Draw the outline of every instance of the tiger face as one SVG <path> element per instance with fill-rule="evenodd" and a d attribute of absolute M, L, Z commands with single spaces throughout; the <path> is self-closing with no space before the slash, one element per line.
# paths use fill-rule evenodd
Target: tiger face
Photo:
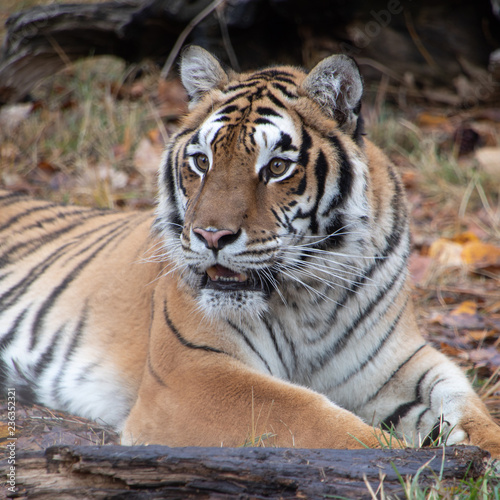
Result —
<path fill-rule="evenodd" d="M 211 55 L 199 47 L 192 47 L 185 52 L 181 68 L 181 78 L 191 98 L 191 112 L 166 152 L 160 175 L 160 195 L 156 224 L 164 239 L 166 252 L 175 263 L 181 278 L 198 298 L 199 305 L 209 316 L 260 315 L 268 309 L 269 302 L 273 296 L 285 304 L 298 283 L 311 290 L 321 289 L 316 282 L 328 279 L 330 287 L 346 285 L 349 256 L 357 254 L 367 235 L 366 224 L 370 214 L 366 191 L 367 166 L 360 138 L 360 122 L 358 118 L 362 88 L 359 72 L 354 62 L 345 56 L 334 56 L 321 63 L 309 75 L 295 68 L 280 67 L 247 74 L 226 73 Z M 328 252 L 328 259 L 324 259 L 322 252 Z"/>

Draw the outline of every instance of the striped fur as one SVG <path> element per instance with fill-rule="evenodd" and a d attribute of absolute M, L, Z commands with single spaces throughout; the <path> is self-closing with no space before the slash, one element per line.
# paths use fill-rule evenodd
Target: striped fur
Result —
<path fill-rule="evenodd" d="M 247 74 L 226 73 L 215 59 L 199 47 L 191 47 L 184 55 L 180 74 L 191 98 L 191 111 L 168 146 L 160 167 L 158 207 L 155 213 L 121 213 L 55 205 L 0 191 L 0 325 L 2 382 L 28 400 L 111 423 L 121 430 L 123 443 L 162 443 L 172 445 L 240 445 L 250 434 L 267 435 L 271 445 L 314 447 L 359 447 L 356 438 L 372 447 L 379 444 L 373 425 L 393 426 L 413 442 L 423 441 L 441 419 L 450 432 L 448 443 L 474 443 L 500 456 L 500 431 L 458 367 L 424 342 L 416 326 L 408 291 L 406 267 L 409 249 L 408 216 L 403 190 L 397 171 L 381 151 L 363 137 L 359 109 L 363 83 L 352 60 L 340 55 L 326 59 L 308 75 L 293 67 L 278 67 Z"/>

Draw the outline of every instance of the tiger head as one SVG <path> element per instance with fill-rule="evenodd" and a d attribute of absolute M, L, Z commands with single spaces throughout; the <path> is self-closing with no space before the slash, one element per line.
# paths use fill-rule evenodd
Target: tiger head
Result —
<path fill-rule="evenodd" d="M 155 225 L 162 235 L 165 251 L 173 261 L 183 282 L 196 294 L 201 309 L 209 316 L 219 315 L 225 317 L 262 314 L 274 299 L 286 304 L 288 295 L 318 289 L 317 281 L 329 280 L 329 293 L 337 284 L 345 288 L 347 261 L 360 254 L 366 238 L 369 207 L 366 191 L 368 166 L 365 157 L 359 116 L 362 82 L 357 66 L 352 59 L 342 55 L 331 56 L 318 64 L 309 74 L 292 67 L 275 67 L 251 73 L 226 72 L 212 55 L 198 47 L 190 47 L 184 52 L 181 64 L 181 78 L 190 98 L 190 111 L 164 153 L 159 180 L 159 200 Z"/>

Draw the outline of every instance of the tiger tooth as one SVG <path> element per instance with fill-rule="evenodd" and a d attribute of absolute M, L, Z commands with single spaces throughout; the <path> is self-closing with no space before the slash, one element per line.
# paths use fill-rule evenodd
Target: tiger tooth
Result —
<path fill-rule="evenodd" d="M 217 272 L 215 267 L 211 267 L 207 269 L 206 272 L 212 281 L 216 281 L 218 279 Z"/>
<path fill-rule="evenodd" d="M 247 273 L 235 273 L 229 276 L 220 273 L 216 266 L 212 266 L 206 270 L 207 274 L 212 281 L 240 282 L 247 281 L 248 277 Z"/>

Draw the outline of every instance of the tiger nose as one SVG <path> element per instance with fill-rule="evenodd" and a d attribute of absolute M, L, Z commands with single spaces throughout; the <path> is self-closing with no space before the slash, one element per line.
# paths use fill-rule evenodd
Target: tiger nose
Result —
<path fill-rule="evenodd" d="M 209 248 L 214 249 L 220 249 L 224 247 L 224 246 L 233 242 L 239 237 L 240 231 L 234 233 L 233 231 L 224 229 L 223 230 L 211 229 L 194 228 L 193 231 L 196 236 Z"/>

